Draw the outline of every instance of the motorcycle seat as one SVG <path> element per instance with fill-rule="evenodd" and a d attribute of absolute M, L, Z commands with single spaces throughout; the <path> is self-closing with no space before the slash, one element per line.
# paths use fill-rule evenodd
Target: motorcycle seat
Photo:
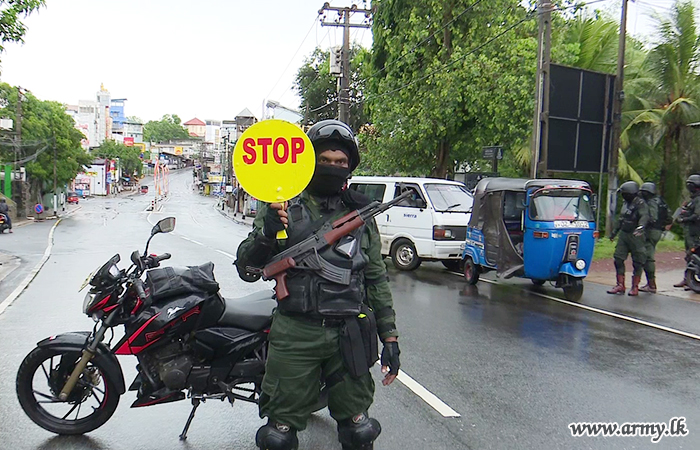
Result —
<path fill-rule="evenodd" d="M 218 321 L 218 325 L 230 327 L 240 328 L 251 331 L 260 331 L 270 326 L 272 318 L 273 309 L 277 306 L 276 301 L 273 297 L 274 291 L 268 290 L 264 290 L 239 298 L 229 299 L 225 299 L 225 309 Z"/>

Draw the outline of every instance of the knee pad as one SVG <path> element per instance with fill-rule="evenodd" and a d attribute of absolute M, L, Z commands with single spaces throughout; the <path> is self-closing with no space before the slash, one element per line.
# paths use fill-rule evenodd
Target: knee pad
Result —
<path fill-rule="evenodd" d="M 625 265 L 624 264 L 624 260 L 618 258 L 614 258 L 614 265 L 618 273 L 619 273 L 622 271 L 623 274 L 624 272 Z"/>
<path fill-rule="evenodd" d="M 296 430 L 287 425 L 282 424 L 269 420 L 267 424 L 262 427 L 257 431 L 256 438 L 256 445 L 262 450 L 297 450 L 298 446 L 298 440 L 296 434 Z"/>
<path fill-rule="evenodd" d="M 343 446 L 343 450 L 371 450 L 374 442 L 381 432 L 381 426 L 377 420 L 368 416 L 367 413 L 361 413 L 349 419 L 338 422 L 338 429 L 339 441 Z"/>

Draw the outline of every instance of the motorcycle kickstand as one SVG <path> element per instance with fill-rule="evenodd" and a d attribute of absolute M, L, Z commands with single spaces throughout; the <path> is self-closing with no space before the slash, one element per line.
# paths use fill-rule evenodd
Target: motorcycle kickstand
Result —
<path fill-rule="evenodd" d="M 187 439 L 187 433 L 193 419 L 196 411 L 201 402 L 201 400 L 197 398 L 193 398 L 192 401 L 193 407 L 191 411 L 185 426 L 179 438 L 182 442 Z"/>

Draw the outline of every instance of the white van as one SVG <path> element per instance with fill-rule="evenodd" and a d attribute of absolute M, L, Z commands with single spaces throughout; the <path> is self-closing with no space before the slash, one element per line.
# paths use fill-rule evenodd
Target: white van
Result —
<path fill-rule="evenodd" d="M 376 217 L 382 243 L 382 254 L 391 257 L 395 267 L 401 270 L 415 270 L 423 260 L 434 261 L 440 260 L 448 269 L 458 270 L 461 259 L 461 245 L 466 239 L 466 232 L 474 199 L 463 183 L 443 179 L 400 177 L 381 177 L 353 176 L 349 181 L 349 188 L 364 194 L 374 201 L 387 202 L 400 195 L 399 184 L 415 189 L 419 195 L 418 206 L 408 206 L 402 202 Z"/>

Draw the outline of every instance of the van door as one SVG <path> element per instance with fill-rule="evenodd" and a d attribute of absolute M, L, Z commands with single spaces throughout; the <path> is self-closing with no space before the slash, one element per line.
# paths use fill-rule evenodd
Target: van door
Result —
<path fill-rule="evenodd" d="M 403 187 L 413 189 L 417 194 L 417 200 L 423 204 L 419 206 L 412 206 L 408 200 L 403 201 L 390 209 L 383 215 L 386 216 L 387 221 L 385 234 L 393 239 L 395 236 L 400 235 L 408 236 L 415 246 L 419 256 L 430 257 L 433 249 L 433 226 L 432 211 L 428 205 L 426 197 L 420 186 L 415 183 L 402 183 Z M 393 199 L 401 195 L 401 190 L 398 184 L 394 188 Z"/>

